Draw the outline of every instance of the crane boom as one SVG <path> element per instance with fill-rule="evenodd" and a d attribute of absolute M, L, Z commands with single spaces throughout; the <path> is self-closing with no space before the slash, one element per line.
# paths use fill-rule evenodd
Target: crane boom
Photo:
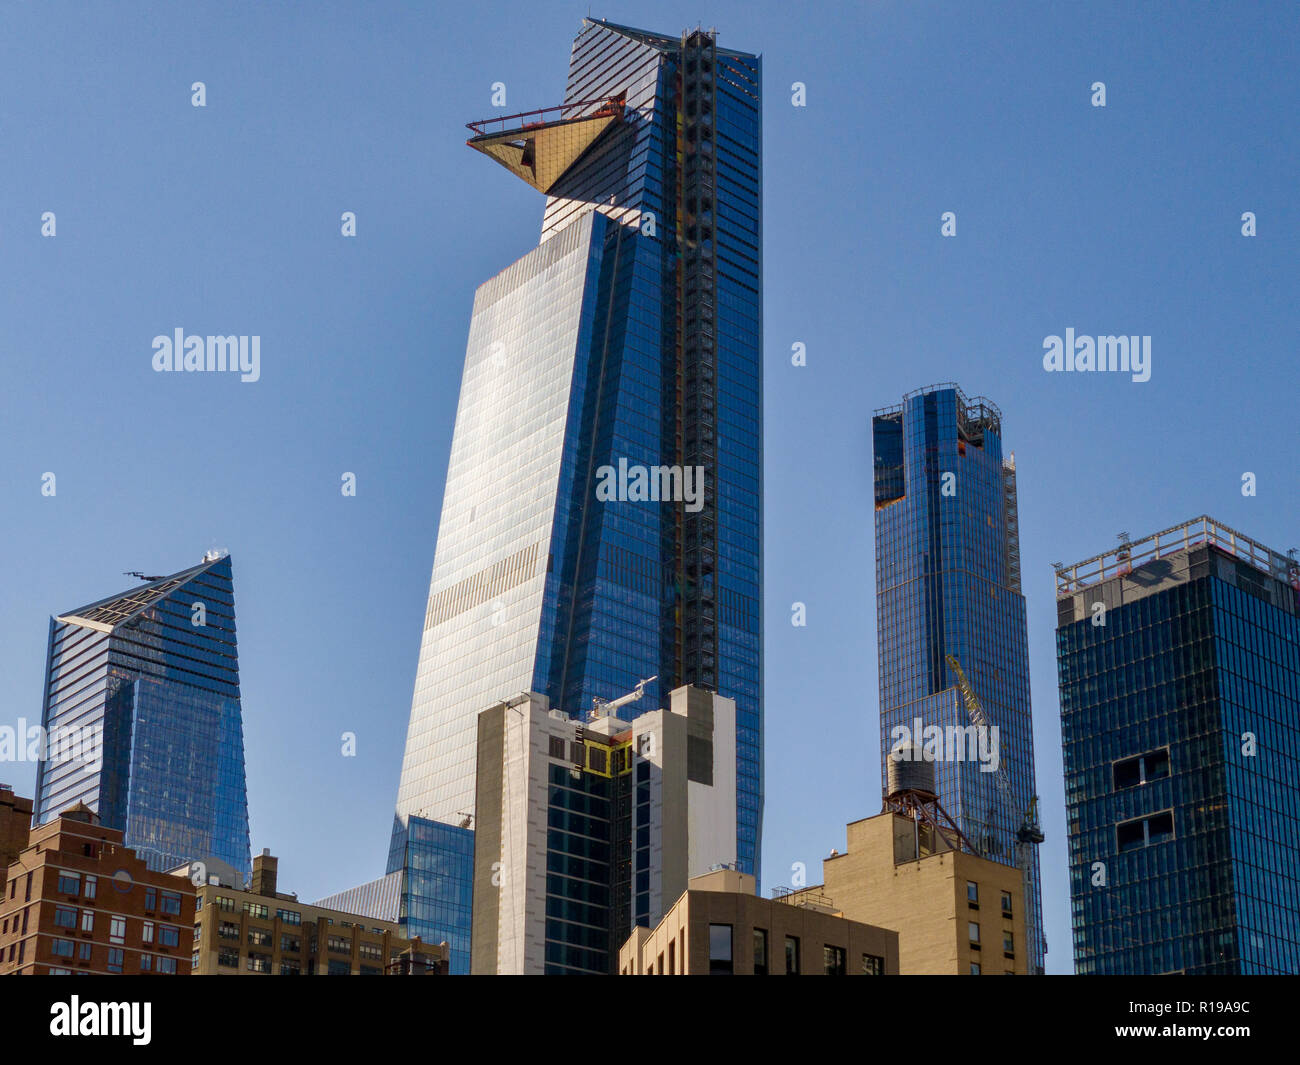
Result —
<path fill-rule="evenodd" d="M 1022 816 L 1020 825 L 1016 833 L 1015 853 L 1017 866 L 1021 869 L 1025 906 L 1030 906 L 1030 877 L 1032 865 L 1032 848 L 1043 842 L 1045 837 L 1038 823 L 1036 811 L 1038 797 L 1034 795 Z M 949 654 L 944 659 L 955 676 L 969 717 L 975 725 L 985 730 L 990 728 L 987 716 L 967 679 L 956 656 Z M 1000 797 L 1008 815 L 1009 823 L 1014 823 L 1016 811 L 1009 779 L 1000 758 L 995 778 Z M 1042 945 L 1044 952 L 1047 946 L 1044 938 Z"/>

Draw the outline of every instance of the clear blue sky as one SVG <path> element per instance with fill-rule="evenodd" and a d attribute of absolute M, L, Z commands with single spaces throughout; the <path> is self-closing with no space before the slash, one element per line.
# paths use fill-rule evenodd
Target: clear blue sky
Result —
<path fill-rule="evenodd" d="M 48 616 L 128 587 L 121 571 L 173 572 L 224 546 L 234 559 L 253 847 L 280 854 L 284 887 L 312 899 L 383 872 L 474 287 L 536 244 L 543 203 L 535 192 L 463 145 L 466 121 L 491 116 L 490 85 L 503 80 L 512 113 L 561 101 L 570 43 L 586 4 L 7 4 L 0 18 L 0 413 L 0 588 L 0 724 L 39 718 Z M 1051 560 L 1070 562 L 1205 511 L 1282 551 L 1300 542 L 1297 475 L 1298 37 L 1294 4 L 816 4 L 612 2 L 589 13 L 662 32 L 713 24 L 723 44 L 765 55 L 767 783 L 764 884 L 789 883 L 792 862 L 807 862 L 812 880 L 848 822 L 879 810 L 869 414 L 930 382 L 953 380 L 998 402 L 1018 461 L 1051 969 L 1070 971 Z M 175 330 L 262 336 L 260 382 L 151 371 L 151 338 Z M 1080 334 L 1151 334 L 1152 380 L 1044 373 L 1041 341 L 1072 326 Z M 0 776 L 30 795 L 31 766 L 0 766 Z M 344 210 L 358 213 L 358 238 L 338 234 Z M 790 627 L 791 602 L 807 603 L 808 628 Z M 340 757 L 343 731 L 358 733 L 358 757 Z M 957 212 L 958 236 L 940 237 L 940 214 Z M 807 83 L 807 108 L 790 106 L 791 82 Z M 1107 108 L 1089 106 L 1093 81 L 1107 83 Z M 1240 236 L 1242 211 L 1256 212 L 1259 236 Z M 358 474 L 357 498 L 340 496 L 342 472 Z M 42 212 L 56 212 L 57 237 L 40 237 Z M 189 104 L 195 80 L 207 83 L 207 108 Z M 807 344 L 808 366 L 789 365 L 794 341 Z M 1258 496 L 1242 498 L 1244 471 L 1257 474 Z M 57 473 L 57 497 L 40 495 L 45 471 Z"/>

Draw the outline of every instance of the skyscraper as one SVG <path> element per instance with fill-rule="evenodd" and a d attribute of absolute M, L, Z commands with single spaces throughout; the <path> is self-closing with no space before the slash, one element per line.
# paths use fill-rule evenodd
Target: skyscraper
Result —
<path fill-rule="evenodd" d="M 1009 804 L 1000 797 L 992 759 L 972 760 L 969 750 L 937 752 L 937 783 L 940 802 L 983 856 L 1009 864 L 1017 864 L 1017 837 L 1036 795 L 1029 681 L 1025 602 L 1021 590 L 1014 457 L 1003 457 L 1000 410 L 984 397 L 969 398 L 951 382 L 908 393 L 900 405 L 876 411 L 873 421 L 876 567 L 882 790 L 888 778 L 886 759 L 902 729 L 919 746 L 916 729 L 966 730 L 972 725 L 949 656 L 962 668 L 988 720 L 989 732 L 997 728 L 996 761 L 1005 771 L 1012 799 Z M 1041 971 L 1044 964 L 1039 858 L 1031 845 L 1026 907 L 1029 972 Z"/>
<path fill-rule="evenodd" d="M 155 870 L 163 871 L 188 861 L 216 857 L 246 875 L 250 868 L 246 785 L 231 565 L 229 556 L 212 552 L 199 565 L 52 618 L 42 721 L 48 748 L 38 767 L 34 824 L 44 824 L 81 801 L 108 827 L 124 831 L 124 842 Z"/>
<path fill-rule="evenodd" d="M 476 717 L 483 709 L 525 691 L 572 710 L 616 696 L 651 678 L 644 706 L 659 707 L 670 690 L 691 683 L 737 702 L 737 862 L 756 873 L 761 821 L 761 60 L 716 46 L 711 30 L 668 37 L 587 18 L 575 40 L 563 105 L 471 125 L 471 145 L 547 196 L 539 247 L 481 286 L 475 298 L 396 811 L 389 871 L 406 868 L 405 917 L 426 940 L 449 940 L 455 972 L 467 965 Z M 412 862 L 412 821 L 430 848 Z"/>
<path fill-rule="evenodd" d="M 1300 778 L 1300 564 L 1204 516 L 1057 570 L 1058 652 L 1075 966 L 1079 974 L 1293 974 L 1300 971 L 1300 816 L 1295 781 Z"/>

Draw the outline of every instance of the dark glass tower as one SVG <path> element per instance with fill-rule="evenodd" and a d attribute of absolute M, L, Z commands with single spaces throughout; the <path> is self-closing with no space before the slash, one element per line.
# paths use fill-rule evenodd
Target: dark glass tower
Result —
<path fill-rule="evenodd" d="M 881 782 L 887 781 L 886 761 L 898 727 L 967 728 L 971 721 L 946 658 L 952 655 L 962 668 L 991 726 L 999 730 L 998 754 L 1011 788 L 1013 810 L 999 799 L 994 773 L 984 771 L 976 760 L 947 757 L 935 765 L 940 802 L 984 856 L 1015 866 L 1017 833 L 1036 793 L 1029 681 L 1025 602 L 1021 590 L 1014 457 L 1003 457 L 1000 411 L 985 398 L 968 399 L 955 384 L 940 384 L 906 395 L 901 405 L 877 411 L 873 419 L 876 570 L 881 738 Z M 1033 847 L 1026 894 L 1030 972 L 1042 972 L 1045 957 L 1038 854 Z"/>
<path fill-rule="evenodd" d="M 247 876 L 251 866 L 231 562 L 228 556 L 212 553 L 199 565 L 51 619 L 42 725 L 52 746 L 73 737 L 100 737 L 99 759 L 47 757 L 38 766 L 34 824 L 45 823 L 79 801 L 97 812 L 103 824 L 124 831 L 126 845 L 136 850 L 152 869 L 164 871 L 184 862 L 216 857 Z M 81 745 L 84 752 L 95 746 L 93 739 Z"/>
<path fill-rule="evenodd" d="M 756 873 L 761 829 L 761 60 L 718 47 L 710 31 L 669 37 L 587 19 L 574 43 L 564 105 L 471 125 L 471 145 L 547 196 L 540 246 L 479 288 L 474 305 L 396 812 L 390 873 L 410 854 L 408 825 L 417 817 L 433 842 L 418 875 L 408 863 L 404 897 L 410 933 L 450 942 L 453 972 L 468 965 L 470 920 L 465 836 L 473 830 L 476 715 L 500 700 L 531 690 L 570 712 L 625 693 L 652 676 L 642 707 L 658 708 L 673 688 L 692 683 L 737 701 L 737 863 Z M 646 470 L 658 490 L 690 470 L 703 471 L 698 497 L 648 495 L 624 479 L 614 499 L 597 493 L 609 470 Z M 416 911 L 438 916 L 417 924 Z"/>
<path fill-rule="evenodd" d="M 1205 516 L 1057 571 L 1057 645 L 1066 792 L 1075 967 L 1078 974 L 1292 974 L 1300 972 L 1300 727 L 1300 566 Z"/>

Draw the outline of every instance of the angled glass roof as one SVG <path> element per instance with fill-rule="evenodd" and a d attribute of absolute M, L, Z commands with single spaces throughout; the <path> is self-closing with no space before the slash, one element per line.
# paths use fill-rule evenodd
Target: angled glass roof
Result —
<path fill-rule="evenodd" d="M 109 598 L 88 605 L 58 616 L 56 620 L 78 624 L 108 632 L 137 616 L 215 564 L 224 560 L 224 556 L 216 559 L 209 559 L 198 565 Z"/>

